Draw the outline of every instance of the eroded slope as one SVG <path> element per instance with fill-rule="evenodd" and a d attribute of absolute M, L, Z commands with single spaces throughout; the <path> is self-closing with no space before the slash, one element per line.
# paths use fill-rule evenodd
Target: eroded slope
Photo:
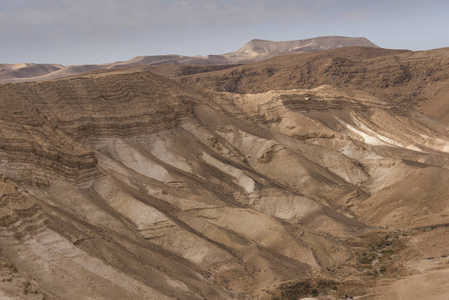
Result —
<path fill-rule="evenodd" d="M 380 228 L 408 229 L 449 223 L 446 188 L 439 183 L 429 187 L 421 182 L 446 173 L 448 144 L 446 125 L 417 112 L 409 111 L 363 92 L 339 90 L 326 86 L 311 90 L 295 90 L 243 95 L 204 92 L 147 72 L 122 73 L 116 72 L 38 83 L 0 85 L 1 113 L 0 171 L 7 177 L 8 185 L 17 189 L 0 208 L 3 233 L 1 255 L 35 281 L 42 293 L 65 299 L 111 298 L 160 299 L 166 298 L 207 299 L 271 298 L 277 284 L 309 281 L 331 283 L 342 294 L 347 281 L 373 278 L 358 269 L 359 253 L 350 241 Z M 424 207 L 418 192 L 412 191 L 398 203 L 398 194 L 411 184 L 429 197 Z"/>

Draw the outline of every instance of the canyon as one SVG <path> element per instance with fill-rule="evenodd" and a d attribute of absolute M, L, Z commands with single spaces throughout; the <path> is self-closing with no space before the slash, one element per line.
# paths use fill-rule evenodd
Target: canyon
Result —
<path fill-rule="evenodd" d="M 369 47 L 338 48 L 309 53 L 274 55 L 268 59 L 239 65 L 193 65 L 189 64 L 127 65 L 120 68 L 101 68 L 64 78 L 0 84 L 0 299 L 336 299 L 349 295 L 357 299 L 445 299 L 448 292 L 449 254 L 449 190 L 446 184 L 449 178 L 449 119 L 446 106 L 449 80 L 449 48 L 417 52 Z"/>

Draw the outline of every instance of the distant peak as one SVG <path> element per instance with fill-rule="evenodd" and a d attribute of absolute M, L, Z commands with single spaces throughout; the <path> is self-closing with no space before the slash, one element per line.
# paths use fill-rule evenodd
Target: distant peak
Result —
<path fill-rule="evenodd" d="M 281 41 L 272 41 L 260 39 L 252 39 L 235 53 L 245 53 L 254 55 L 256 53 L 260 54 L 265 53 L 275 54 L 284 53 L 290 53 L 309 52 L 354 46 L 375 47 L 379 47 L 364 37 L 325 36 L 320 36 L 312 38 L 299 40 Z"/>
<path fill-rule="evenodd" d="M 260 39 L 254 39 L 250 40 L 247 44 L 253 43 L 264 42 L 272 42 L 272 41 Z"/>

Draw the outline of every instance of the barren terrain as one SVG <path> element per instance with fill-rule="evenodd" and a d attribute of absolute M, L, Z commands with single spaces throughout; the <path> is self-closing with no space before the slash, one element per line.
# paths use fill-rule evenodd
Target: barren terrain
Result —
<path fill-rule="evenodd" d="M 343 48 L 315 53 L 280 57 L 264 62 L 220 70 L 195 66 L 134 67 L 88 73 L 67 78 L 38 82 L 1 84 L 0 92 L 0 298 L 18 299 L 334 299 L 350 295 L 357 299 L 442 299 L 447 295 L 449 200 L 449 135 L 444 108 L 448 49 L 421 52 L 360 48 Z M 421 74 L 425 65 L 433 70 L 430 75 Z"/>

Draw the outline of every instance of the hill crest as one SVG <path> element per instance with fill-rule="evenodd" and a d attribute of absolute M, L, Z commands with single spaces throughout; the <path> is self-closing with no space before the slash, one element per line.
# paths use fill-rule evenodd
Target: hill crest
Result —
<path fill-rule="evenodd" d="M 254 39 L 250 41 L 241 48 L 233 53 L 247 53 L 251 51 L 258 53 L 289 53 L 318 51 L 339 48 L 352 46 L 373 47 L 379 47 L 364 37 L 353 37 L 331 36 L 322 36 L 308 39 L 285 41 L 274 41 L 259 39 Z"/>

